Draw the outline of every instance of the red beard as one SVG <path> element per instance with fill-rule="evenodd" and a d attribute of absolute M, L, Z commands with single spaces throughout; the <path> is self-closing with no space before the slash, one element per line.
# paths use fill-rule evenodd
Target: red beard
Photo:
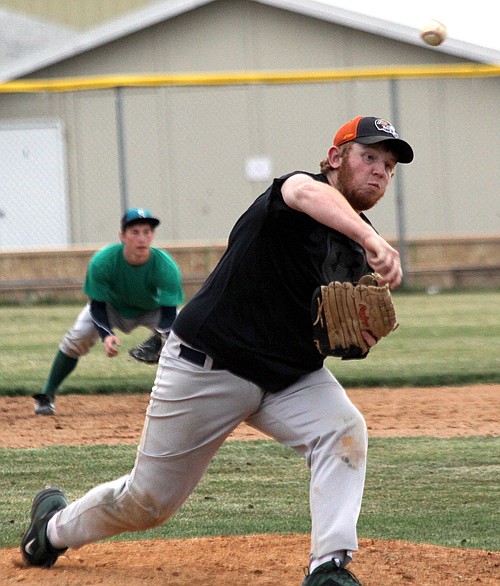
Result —
<path fill-rule="evenodd" d="M 371 209 L 381 198 L 383 194 L 377 194 L 372 191 L 365 190 L 361 187 L 356 187 L 353 172 L 350 164 L 349 157 L 343 159 L 339 167 L 337 175 L 337 188 L 344 196 L 354 209 L 359 212 Z"/>

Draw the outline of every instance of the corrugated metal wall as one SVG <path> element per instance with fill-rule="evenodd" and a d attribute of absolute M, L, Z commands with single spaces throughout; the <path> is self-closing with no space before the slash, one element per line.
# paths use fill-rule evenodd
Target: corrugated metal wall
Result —
<path fill-rule="evenodd" d="M 163 218 L 158 238 L 168 240 L 223 240 L 241 211 L 267 186 L 266 182 L 250 182 L 245 175 L 245 160 L 256 155 L 270 158 L 275 176 L 297 168 L 316 172 L 337 128 L 348 119 L 362 113 L 392 119 L 391 82 L 381 80 L 301 85 L 122 89 L 126 163 L 130 204 L 148 206 Z M 38 72 L 35 78 L 124 73 L 317 69 L 460 62 L 442 54 L 250 2 L 233 0 L 214 3 Z M 500 79 L 421 79 L 398 81 L 400 134 L 413 145 L 416 154 L 415 163 L 398 168 L 405 190 L 407 237 L 498 234 L 500 222 L 499 200 L 500 168 L 497 161 L 500 144 Z M 47 117 L 63 121 L 66 132 L 72 241 L 78 245 L 115 240 L 120 209 L 120 188 L 116 125 L 116 96 L 113 89 L 65 94 L 0 96 L 0 119 L 5 120 Z M 390 188 L 385 201 L 369 214 L 382 234 L 393 238 L 397 233 L 394 188 Z"/>

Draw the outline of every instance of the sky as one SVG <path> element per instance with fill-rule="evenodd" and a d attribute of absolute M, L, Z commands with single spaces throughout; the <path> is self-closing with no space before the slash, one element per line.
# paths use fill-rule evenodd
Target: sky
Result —
<path fill-rule="evenodd" d="M 322 0 L 326 3 L 349 10 L 392 21 L 420 29 L 430 19 L 438 20 L 447 26 L 449 37 L 490 48 L 500 50 L 500 5 L 498 0 L 474 0 L 470 2 L 463 2 L 457 0 Z"/>

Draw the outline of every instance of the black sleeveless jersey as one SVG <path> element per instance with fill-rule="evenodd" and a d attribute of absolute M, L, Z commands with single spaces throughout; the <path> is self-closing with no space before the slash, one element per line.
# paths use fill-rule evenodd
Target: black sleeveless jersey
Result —
<path fill-rule="evenodd" d="M 263 193 L 237 221 L 229 237 L 227 249 L 220 261 L 199 291 L 178 314 L 173 327 L 174 332 L 187 343 L 207 353 L 231 372 L 256 384 L 267 392 L 276 392 L 297 381 L 300 377 L 321 367 L 324 359 L 313 342 L 311 310 L 312 295 L 317 286 L 334 280 L 356 282 L 364 274 L 370 271 L 362 247 L 342 234 L 287 206 L 281 194 L 281 184 L 298 170 L 279 178 Z M 325 175 L 305 173 L 317 180 L 327 183 Z"/>

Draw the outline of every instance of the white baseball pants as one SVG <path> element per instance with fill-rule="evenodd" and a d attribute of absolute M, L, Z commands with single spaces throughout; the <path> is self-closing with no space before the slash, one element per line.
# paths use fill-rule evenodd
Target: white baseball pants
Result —
<path fill-rule="evenodd" d="M 196 487 L 218 449 L 234 428 L 243 421 L 295 450 L 305 458 L 311 472 L 310 505 L 312 523 L 311 559 L 340 550 L 357 551 L 356 525 L 361 505 L 366 467 L 367 435 L 364 419 L 349 399 L 341 386 L 325 367 L 301 378 L 298 382 L 278 393 L 265 393 L 259 387 L 224 370 L 211 370 L 212 360 L 207 356 L 204 366 L 198 366 L 179 357 L 181 341 L 172 332 L 162 353 L 133 470 L 129 475 L 96 487 L 58 513 L 55 519 L 58 536 L 72 549 L 123 532 L 147 529 L 163 523 L 177 511 Z"/>

